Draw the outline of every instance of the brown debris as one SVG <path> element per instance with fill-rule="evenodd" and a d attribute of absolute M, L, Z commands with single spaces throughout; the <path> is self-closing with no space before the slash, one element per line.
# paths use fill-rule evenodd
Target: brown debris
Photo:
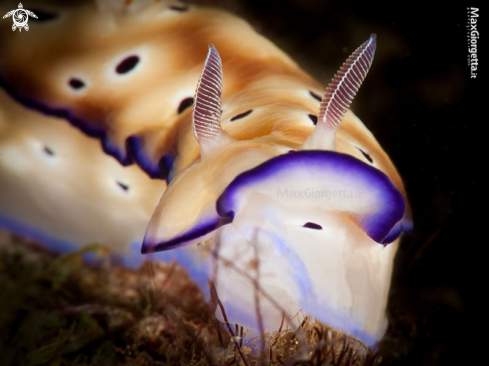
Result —
<path fill-rule="evenodd" d="M 264 332 L 265 350 L 259 358 L 256 351 L 263 340 L 257 339 L 255 344 L 242 344 L 242 329 L 227 327 L 214 319 L 214 312 L 195 283 L 191 281 L 184 270 L 175 264 L 167 265 L 157 262 L 147 262 L 138 270 L 132 270 L 111 264 L 107 250 L 98 246 L 90 246 L 79 252 L 57 256 L 21 238 L 4 234 L 0 239 L 0 286 L 2 293 L 0 300 L 0 365 L 134 365 L 138 366 L 191 365 L 327 365 L 335 366 L 358 365 L 376 365 L 381 361 L 374 356 L 371 350 L 360 342 L 307 319 L 303 323 L 299 333 L 284 329 L 279 332 Z M 99 256 L 102 264 L 98 266 L 87 265 L 80 256 L 88 251 Z"/>

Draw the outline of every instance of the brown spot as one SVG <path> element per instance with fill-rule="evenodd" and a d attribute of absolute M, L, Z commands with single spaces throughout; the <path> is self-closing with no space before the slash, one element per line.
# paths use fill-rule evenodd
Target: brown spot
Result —
<path fill-rule="evenodd" d="M 259 263 L 257 259 L 252 259 L 248 264 L 249 268 L 255 270 L 259 269 L 258 268 Z"/>

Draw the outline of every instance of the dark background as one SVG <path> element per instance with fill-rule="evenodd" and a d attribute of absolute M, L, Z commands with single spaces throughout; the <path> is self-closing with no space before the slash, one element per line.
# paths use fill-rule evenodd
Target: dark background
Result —
<path fill-rule="evenodd" d="M 484 365 L 485 311 L 483 300 L 487 287 L 484 272 L 487 241 L 487 181 L 484 176 L 487 165 L 485 155 L 488 117 L 484 114 L 482 82 L 488 67 L 482 53 L 489 16 L 478 2 L 437 5 L 432 2 L 390 2 L 382 5 L 363 0 L 360 4 L 347 1 L 292 0 L 284 1 L 243 0 L 217 3 L 243 16 L 254 24 L 256 28 L 286 51 L 305 69 L 325 85 L 350 54 L 374 32 L 378 37 L 378 45 L 373 65 L 351 108 L 374 134 L 393 160 L 405 182 L 414 214 L 414 233 L 403 240 L 397 257 L 389 308 L 390 328 L 380 347 L 386 364 L 399 365 Z M 479 68 L 477 79 L 470 79 L 470 71 L 467 65 L 467 7 L 479 7 L 478 29 L 481 34 L 478 45 Z"/>

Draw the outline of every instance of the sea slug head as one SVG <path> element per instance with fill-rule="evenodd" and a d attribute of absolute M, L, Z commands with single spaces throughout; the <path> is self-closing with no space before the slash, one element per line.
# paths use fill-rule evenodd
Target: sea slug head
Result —
<path fill-rule="evenodd" d="M 262 146 L 259 140 L 236 141 L 224 132 L 220 125 L 222 82 L 222 69 L 218 51 L 211 45 L 195 95 L 193 118 L 193 131 L 201 150 L 201 157 L 194 164 L 176 175 L 163 197 L 148 227 L 142 251 L 147 252 L 171 249 L 178 246 L 207 241 L 213 242 L 209 277 L 215 282 L 217 293 L 226 309 L 228 319 L 255 331 L 261 329 L 277 330 L 284 316 L 291 327 L 298 326 L 297 314 L 301 311 L 340 331 L 357 338 L 372 347 L 378 341 L 386 328 L 385 311 L 393 262 L 399 235 L 410 228 L 409 211 L 397 172 L 382 172 L 383 162 L 376 166 L 342 151 L 344 143 L 337 135 L 341 120 L 352 118 L 346 110 L 372 62 L 376 39 L 373 34 L 345 63 L 328 87 L 321 102 L 317 127 L 309 138 L 295 149 Z M 263 295 L 261 303 L 256 304 L 256 290 Z M 222 320 L 224 316 L 219 311 L 215 314 Z"/>

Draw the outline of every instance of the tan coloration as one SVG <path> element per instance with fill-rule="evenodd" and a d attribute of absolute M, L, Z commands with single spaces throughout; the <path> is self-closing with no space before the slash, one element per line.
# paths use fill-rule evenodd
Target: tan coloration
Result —
<path fill-rule="evenodd" d="M 221 120 L 223 129 L 237 140 L 250 139 L 277 131 L 279 136 L 296 144 L 302 143 L 313 128 L 307 114 L 317 115 L 319 103 L 308 94 L 309 89 L 321 95 L 323 89 L 295 65 L 290 59 L 267 40 L 255 33 L 248 24 L 231 15 L 213 10 L 193 8 L 188 12 L 178 13 L 166 10 L 169 2 L 159 2 L 130 17 L 115 18 L 105 13 L 98 13 L 92 5 L 62 11 L 64 16 L 55 23 L 40 24 L 40 31 L 23 34 L 23 43 L 30 47 L 23 47 L 7 26 L 1 30 L 0 39 L 5 48 L 0 63 L 0 73 L 23 94 L 37 100 L 44 100 L 47 105 L 73 109 L 77 116 L 105 127 L 121 148 L 129 136 L 138 135 L 143 138 L 148 156 L 156 160 L 166 153 L 178 152 L 177 172 L 192 163 L 201 153 L 193 135 L 188 134 L 191 122 L 189 110 L 179 117 L 177 110 L 180 100 L 193 95 L 209 43 L 214 43 L 223 60 L 224 78 L 223 114 Z M 338 151 L 350 154 L 365 162 L 365 159 L 354 145 L 356 143 L 372 156 L 375 166 L 387 174 L 397 188 L 404 192 L 400 178 L 389 159 L 364 125 L 349 112 L 340 126 L 337 137 Z M 142 60 L 133 72 L 119 77 L 104 74 L 113 72 L 113 66 L 132 50 L 141 49 Z M 89 75 L 85 91 L 71 93 L 67 86 L 68 78 Z M 41 54 L 38 69 L 23 64 L 31 61 L 25 52 Z M 242 120 L 230 122 L 231 117 L 250 109 L 254 112 Z M 38 73 L 44 65 L 50 65 L 46 72 Z M 73 38 L 85 40 L 82 44 L 72 42 Z M 8 80 L 14 74 L 16 79 Z M 144 19 L 144 27 L 139 26 Z"/>
<path fill-rule="evenodd" d="M 274 156 L 286 153 L 287 149 L 280 145 L 264 143 L 258 139 L 254 141 L 239 141 L 225 145 L 221 150 L 205 157 L 205 159 L 199 160 L 176 176 L 161 199 L 149 223 L 145 238 L 151 243 L 155 243 L 181 236 L 197 224 L 219 218 L 215 210 L 215 204 L 219 196 L 234 178 L 242 172 L 250 169 L 268 160 Z M 197 243 L 204 241 L 205 237 L 197 239 Z"/>
<path fill-rule="evenodd" d="M 307 114 L 317 115 L 319 107 L 319 102 L 311 97 L 308 90 L 318 93 L 316 86 L 305 82 L 300 82 L 295 78 L 271 76 L 250 83 L 244 88 L 235 94 L 227 96 L 225 88 L 222 104 L 223 112 L 221 119 L 221 126 L 232 138 L 239 140 L 247 140 L 262 136 L 261 143 L 280 144 L 297 150 L 315 128 Z M 396 169 L 373 135 L 357 117 L 349 109 L 338 129 L 336 136 L 337 151 L 353 156 L 366 163 L 370 164 L 358 149 L 359 147 L 373 158 L 373 166 L 385 173 L 407 200 L 406 194 L 400 177 Z M 200 156 L 200 148 L 193 135 L 191 128 L 191 122 L 188 118 L 183 120 L 179 132 L 178 156 L 175 165 L 175 173 L 188 166 Z M 242 119 L 230 121 L 234 116 L 249 110 L 254 110 L 251 114 Z M 227 73 L 223 78 L 227 81 Z"/>
<path fill-rule="evenodd" d="M 307 83 L 298 83 L 296 79 L 273 75 L 254 82 L 250 82 L 246 87 L 235 94 L 226 97 L 226 89 L 222 104 L 223 112 L 221 119 L 221 125 L 224 131 L 236 140 L 248 140 L 260 137 L 264 138 L 263 143 L 280 143 L 296 149 L 307 138 L 314 128 L 313 122 L 309 119 L 308 114 L 316 114 L 319 103 L 309 95 L 308 89 L 312 86 Z M 188 166 L 200 156 L 200 148 L 190 131 L 191 120 L 182 121 L 182 126 L 179 130 L 180 134 L 177 159 L 175 163 L 175 171 L 177 172 Z M 231 118 L 249 110 L 253 110 L 252 114 L 232 122 Z M 227 80 L 226 73 L 223 77 Z M 272 136 L 267 136 L 273 132 Z"/>
<path fill-rule="evenodd" d="M 340 126 L 336 137 L 337 151 L 343 153 L 356 157 L 356 158 L 369 164 L 380 170 L 387 175 L 396 188 L 403 194 L 406 204 L 408 204 L 406 192 L 401 178 L 393 163 L 372 134 L 354 113 L 348 110 Z M 358 148 L 360 148 L 372 157 L 373 163 L 369 163 Z M 410 211 L 406 213 L 410 216 Z"/>
<path fill-rule="evenodd" d="M 151 4 L 159 2 L 161 0 L 95 0 L 99 10 L 105 12 L 111 13 L 116 16 L 132 14 L 137 13 L 145 8 Z M 180 2 L 174 1 L 171 3 L 180 4 Z"/>
<path fill-rule="evenodd" d="M 98 242 L 111 247 L 116 254 L 125 254 L 130 252 L 129 244 L 136 244 L 142 241 L 145 229 L 157 201 L 165 190 L 166 182 L 150 180 L 138 167 L 123 167 L 114 159 L 104 154 L 97 141 L 86 136 L 61 120 L 44 116 L 22 107 L 0 91 L 0 215 L 39 231 L 46 235 L 53 235 L 56 239 L 79 245 Z M 127 190 L 120 186 L 118 182 L 126 186 Z"/>
<path fill-rule="evenodd" d="M 308 114 L 316 114 L 319 103 L 305 93 L 299 93 L 303 90 L 297 89 L 294 98 L 290 103 L 284 102 L 279 103 L 273 102 L 274 98 L 273 94 L 268 95 L 268 99 L 262 98 L 251 99 L 246 101 L 243 108 L 239 108 L 239 112 L 248 110 L 248 106 L 259 105 L 251 114 L 243 119 L 232 122 L 228 121 L 235 115 L 224 110 L 221 122 L 224 131 L 228 132 L 230 136 L 238 140 L 252 139 L 250 135 L 256 132 L 256 136 L 262 136 L 258 141 L 263 144 L 277 144 L 292 149 L 299 149 L 301 145 L 314 129 L 312 122 L 308 119 Z M 373 135 L 357 117 L 352 112 L 348 111 L 338 129 L 336 136 L 337 151 L 350 155 L 380 170 L 386 174 L 394 185 L 403 195 L 407 203 L 407 198 L 402 181 L 396 169 Z M 201 153 L 186 119 L 179 142 L 179 152 L 175 165 L 176 173 L 191 164 Z M 358 148 L 360 148 L 372 157 L 373 163 L 369 163 Z M 223 104 L 237 105 L 238 96 L 232 98 L 236 98 L 230 102 L 224 99 Z M 234 159 L 241 159 L 235 155 Z"/>
<path fill-rule="evenodd" d="M 177 12 L 168 9 L 168 1 L 154 4 L 131 16 L 117 17 L 110 13 L 100 12 L 91 4 L 77 8 L 65 7 L 59 19 L 53 22 L 40 23 L 36 32 L 31 32 L 20 42 L 4 24 L 0 24 L 0 41 L 3 46 L 0 73 L 21 95 L 56 108 L 68 109 L 91 126 L 102 126 L 111 141 L 124 151 L 126 138 L 135 135 L 141 136 L 173 126 L 178 118 L 177 111 L 181 99 L 193 96 L 209 43 L 214 43 L 224 59 L 225 94 L 233 94 L 254 80 L 259 80 L 265 75 L 291 75 L 300 80 L 313 81 L 298 68 L 289 57 L 275 47 L 267 40 L 255 33 L 247 23 L 227 13 L 203 8 L 191 8 L 186 12 Z M 137 54 L 140 58 L 139 64 L 130 72 L 122 75 L 115 74 L 115 67 L 126 57 Z M 81 79 L 86 85 L 82 89 L 74 90 L 67 84 L 71 78 Z M 30 64 L 32 54 L 38 55 L 39 61 L 35 68 Z M 84 42 L 73 42 L 74 38 Z"/>

